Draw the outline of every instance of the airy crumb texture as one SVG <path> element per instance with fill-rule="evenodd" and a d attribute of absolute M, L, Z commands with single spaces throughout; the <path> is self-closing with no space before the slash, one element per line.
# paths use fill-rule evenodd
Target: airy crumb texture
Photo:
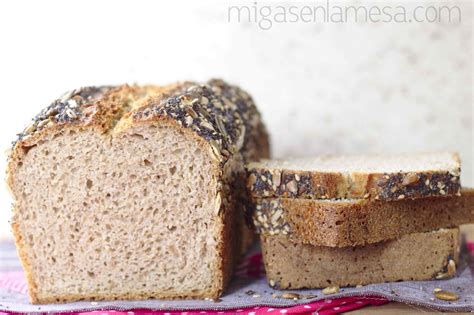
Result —
<path fill-rule="evenodd" d="M 287 235 L 292 241 L 320 246 L 341 247 L 362 245 L 397 238 L 403 235 L 418 232 L 426 232 L 441 228 L 448 228 L 474 222 L 474 189 L 462 189 L 462 196 L 453 196 L 442 198 L 427 198 L 412 200 L 405 200 L 386 202 L 359 199 L 325 200 L 296 199 L 286 198 L 263 198 L 255 201 L 252 217 L 254 225 L 259 233 L 267 235 Z"/>
<path fill-rule="evenodd" d="M 373 244 L 361 247 L 334 248 L 299 244 L 292 242 L 284 236 L 261 236 L 263 256 L 268 281 L 272 287 L 283 289 L 322 288 L 333 286 L 352 286 L 395 281 L 403 281 L 441 279 L 446 279 L 455 275 L 459 252 L 459 229 L 444 229 L 432 232 L 409 234 L 395 240 Z"/>
<path fill-rule="evenodd" d="M 214 202 L 217 192 L 212 161 L 198 144 L 171 128 L 141 128 L 128 135 L 109 140 L 94 132 L 66 134 L 30 150 L 15 176 L 19 181 L 16 193 L 23 197 L 16 203 L 15 221 L 22 236 L 29 270 L 37 287 L 36 292 L 38 301 L 61 299 L 65 292 L 72 296 L 115 296 L 131 294 L 150 297 L 163 292 L 187 295 L 216 292 L 214 281 L 220 268 L 218 253 L 215 249 L 221 241 L 220 232 L 222 224 L 215 214 L 220 205 Z"/>
<path fill-rule="evenodd" d="M 459 195 L 460 186 L 460 163 L 459 156 L 455 153 L 427 153 L 420 154 L 357 156 L 325 156 L 308 159 L 282 160 L 266 160 L 250 163 L 247 167 L 249 173 L 248 182 L 248 187 L 252 195 L 256 197 L 279 197 L 325 199 L 336 198 L 360 198 L 382 200 L 414 199 L 433 196 Z"/>
<path fill-rule="evenodd" d="M 245 193 L 242 183 L 245 179 L 244 162 L 268 156 L 268 140 L 262 123 L 250 97 L 239 89 L 218 81 L 211 81 L 203 86 L 188 82 L 164 87 L 121 86 L 83 89 L 70 93 L 40 113 L 19 137 L 10 156 L 7 180 L 14 197 L 14 215 L 12 224 L 20 257 L 27 276 L 30 298 L 33 303 L 48 303 L 89 300 L 167 298 L 216 298 L 222 293 L 231 276 L 233 267 L 243 251 L 252 241 L 252 236 L 244 227 L 244 213 L 236 202 Z"/>
<path fill-rule="evenodd" d="M 273 160 L 263 160 L 258 162 L 250 163 L 250 167 L 254 166 L 263 167 L 271 169 L 281 169 L 320 172 L 339 172 L 343 171 L 350 172 L 394 173 L 402 171 L 409 172 L 418 172 L 438 170 L 447 170 L 459 168 L 459 162 L 453 153 L 425 153 L 405 154 L 383 155 L 356 155 L 324 156 L 309 158 L 292 159 L 282 160 L 277 159 Z"/>

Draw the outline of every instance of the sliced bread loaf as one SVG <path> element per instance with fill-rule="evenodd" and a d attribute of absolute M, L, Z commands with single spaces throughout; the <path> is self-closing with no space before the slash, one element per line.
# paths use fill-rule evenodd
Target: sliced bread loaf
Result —
<path fill-rule="evenodd" d="M 412 199 L 435 196 L 459 195 L 460 191 L 460 161 L 458 155 L 453 153 L 427 153 L 420 154 L 357 156 L 328 156 L 306 159 L 280 160 L 264 160 L 249 164 L 247 168 L 249 173 L 248 186 L 252 195 L 256 197 L 280 197 L 326 199 L 335 198 L 368 198 L 380 200 L 389 200 Z"/>
<path fill-rule="evenodd" d="M 268 156 L 268 138 L 259 115 L 250 96 L 238 88 L 216 79 L 204 84 L 187 82 L 164 86 L 128 86 L 83 88 L 67 94 L 42 111 L 20 135 L 13 148 L 8 165 L 8 183 L 14 198 L 14 215 L 12 223 L 20 258 L 26 273 L 32 303 L 51 303 L 87 299 L 214 298 L 220 295 L 231 276 L 232 269 L 245 243 L 251 243 L 250 235 L 244 232 L 243 215 L 236 201 L 243 196 L 244 162 Z"/>
<path fill-rule="evenodd" d="M 254 225 L 259 233 L 266 235 L 284 235 L 296 242 L 315 245 L 335 247 L 356 246 L 397 238 L 403 235 L 418 232 L 426 232 L 441 228 L 448 228 L 474 222 L 474 189 L 463 189 L 461 197 L 455 196 L 440 198 L 433 197 L 413 200 L 405 200 L 386 202 L 359 199 L 319 200 L 281 198 L 264 198 L 256 200 L 252 217 Z"/>
<path fill-rule="evenodd" d="M 450 278 L 455 275 L 459 251 L 459 229 L 443 229 L 438 231 L 405 235 L 398 239 L 369 245 L 361 247 L 335 248 L 298 244 L 281 235 L 269 236 L 262 236 L 262 251 L 268 282 L 272 287 L 282 289 L 321 288 L 332 286 L 352 286 L 395 281 L 442 279 Z"/>

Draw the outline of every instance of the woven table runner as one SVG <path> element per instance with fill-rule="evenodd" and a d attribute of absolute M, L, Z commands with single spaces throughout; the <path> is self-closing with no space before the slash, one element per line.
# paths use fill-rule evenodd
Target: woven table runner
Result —
<path fill-rule="evenodd" d="M 252 315 L 265 314 L 335 314 L 371 305 L 380 305 L 391 300 L 442 311 L 474 311 L 474 263 L 473 259 L 474 243 L 467 243 L 462 250 L 456 277 L 448 280 L 426 281 L 411 281 L 369 285 L 358 288 L 341 288 L 339 293 L 328 296 L 323 294 L 320 290 L 296 290 L 290 291 L 300 295 L 301 299 L 285 299 L 281 297 L 282 291 L 274 290 L 267 285 L 260 252 L 256 247 L 250 252 L 237 269 L 232 283 L 219 302 L 203 300 L 180 300 L 176 301 L 158 300 L 89 302 L 85 301 L 63 304 L 33 305 L 28 302 L 26 285 L 13 242 L 4 240 L 0 244 L 0 313 L 77 313 L 84 314 L 95 313 L 112 315 L 113 314 L 141 315 L 150 314 L 244 314 Z M 435 299 L 433 291 L 436 287 L 457 293 L 461 299 L 452 302 Z"/>

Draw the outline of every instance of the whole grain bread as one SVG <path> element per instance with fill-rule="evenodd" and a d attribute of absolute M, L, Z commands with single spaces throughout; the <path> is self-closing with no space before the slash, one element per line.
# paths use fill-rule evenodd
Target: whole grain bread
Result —
<path fill-rule="evenodd" d="M 20 258 L 26 274 L 30 298 L 33 303 L 53 303 L 87 299 L 92 300 L 165 298 L 216 298 L 221 294 L 230 279 L 233 266 L 243 250 L 252 242 L 252 234 L 245 230 L 243 212 L 239 207 L 244 191 L 245 172 L 243 163 L 268 156 L 268 136 L 253 101 L 247 93 L 220 80 L 212 80 L 204 84 L 186 82 L 163 86 L 109 86 L 84 88 L 68 93 L 40 112 L 15 141 L 8 163 L 7 181 L 14 198 L 12 225 Z"/>
<path fill-rule="evenodd" d="M 382 200 L 386 201 L 390 200 L 413 199 L 437 196 L 460 195 L 460 159 L 456 153 L 424 153 L 417 154 L 350 156 L 323 156 L 315 158 L 280 160 L 266 160 L 250 163 L 247 167 L 249 173 L 248 182 L 248 187 L 252 195 L 259 198 L 266 197 L 307 198 L 320 199 L 343 198 L 360 198 Z"/>
<path fill-rule="evenodd" d="M 426 232 L 441 228 L 448 228 L 474 222 L 474 189 L 462 189 L 462 196 L 452 196 L 441 198 L 434 197 L 412 200 L 405 200 L 386 202 L 357 199 L 325 200 L 296 199 L 286 198 L 263 198 L 255 201 L 252 217 L 254 226 L 259 233 L 266 235 L 283 235 L 296 242 L 319 246 L 342 247 L 363 245 L 396 238 L 406 234 L 421 232 Z"/>
<path fill-rule="evenodd" d="M 285 236 L 261 236 L 263 258 L 268 282 L 272 287 L 281 289 L 322 288 L 330 286 L 352 286 L 395 281 L 427 280 L 434 279 L 447 279 L 455 275 L 459 252 L 459 229 L 442 229 L 437 231 L 404 235 L 398 239 L 359 247 L 335 248 L 294 243 Z"/>

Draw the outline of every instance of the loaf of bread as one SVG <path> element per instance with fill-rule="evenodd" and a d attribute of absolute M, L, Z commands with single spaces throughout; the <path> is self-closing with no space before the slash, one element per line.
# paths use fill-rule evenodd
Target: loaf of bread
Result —
<path fill-rule="evenodd" d="M 449 153 L 427 153 L 421 154 L 354 156 L 326 156 L 315 158 L 284 160 L 265 160 L 249 164 L 247 168 L 249 173 L 248 182 L 249 189 L 254 197 L 277 197 L 322 199 L 339 198 L 360 198 L 382 200 L 386 201 L 390 200 L 413 199 L 426 197 L 456 195 L 460 195 L 460 161 L 457 154 Z"/>
<path fill-rule="evenodd" d="M 461 196 L 451 196 L 443 198 L 429 198 L 384 202 L 359 199 L 321 200 L 281 198 L 264 198 L 256 200 L 252 217 L 254 225 L 260 234 L 269 235 L 283 235 L 296 242 L 321 246 L 339 247 L 356 246 L 397 238 L 403 235 L 418 232 L 426 232 L 442 228 L 456 227 L 460 225 L 474 222 L 474 189 L 461 189 Z"/>
<path fill-rule="evenodd" d="M 292 242 L 285 236 L 278 235 L 272 236 L 262 236 L 262 250 L 268 282 L 272 287 L 280 289 L 323 288 L 330 286 L 352 286 L 394 281 L 445 279 L 455 275 L 459 251 L 459 229 L 443 229 L 432 232 L 409 234 L 398 239 L 359 247 L 336 248 L 299 244 Z"/>
<path fill-rule="evenodd" d="M 14 198 L 12 226 L 22 264 L 25 270 L 30 298 L 33 303 L 49 303 L 82 300 L 169 298 L 217 298 L 230 280 L 232 269 L 242 250 L 253 238 L 244 230 L 243 213 L 236 200 L 242 198 L 245 188 L 244 162 L 268 157 L 269 150 L 267 133 L 251 97 L 240 89 L 216 79 L 204 84 L 187 82 L 163 86 L 109 86 L 84 88 L 70 92 L 43 110 L 19 136 L 9 157 L 7 181 Z"/>

